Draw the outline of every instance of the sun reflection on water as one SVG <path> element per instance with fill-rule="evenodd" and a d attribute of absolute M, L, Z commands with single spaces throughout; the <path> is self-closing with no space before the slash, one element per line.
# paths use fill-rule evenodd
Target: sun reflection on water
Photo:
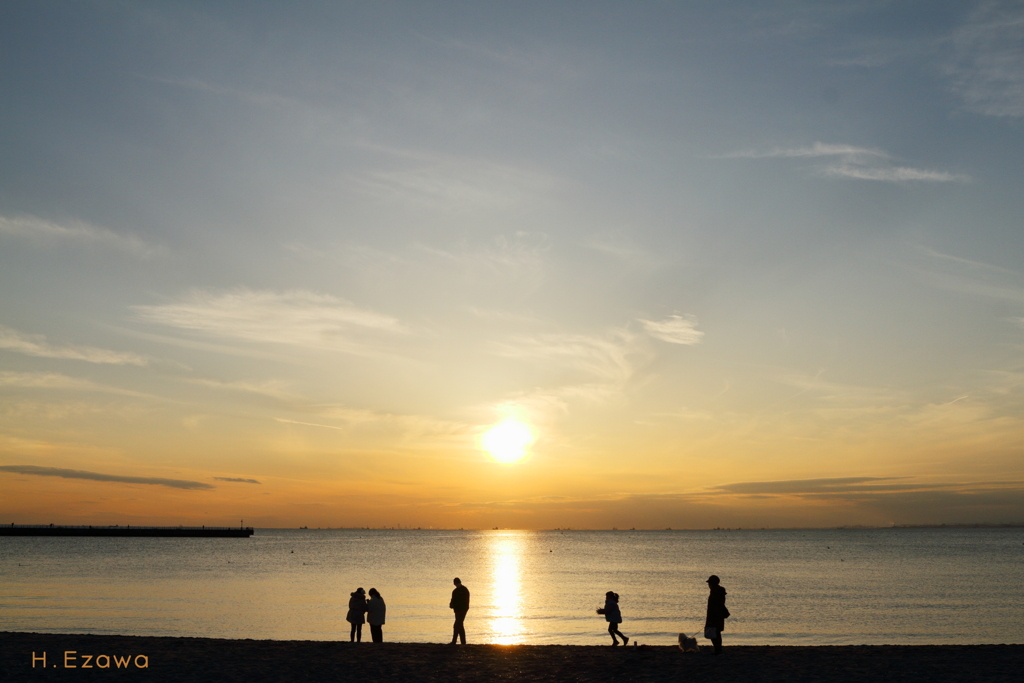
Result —
<path fill-rule="evenodd" d="M 492 592 L 491 599 L 493 610 L 489 623 L 494 642 L 503 645 L 519 644 L 525 642 L 525 627 L 522 621 L 523 611 L 523 601 L 520 571 L 520 558 L 523 548 L 522 540 L 517 532 L 497 532 L 490 540 L 490 552 L 492 568 Z"/>

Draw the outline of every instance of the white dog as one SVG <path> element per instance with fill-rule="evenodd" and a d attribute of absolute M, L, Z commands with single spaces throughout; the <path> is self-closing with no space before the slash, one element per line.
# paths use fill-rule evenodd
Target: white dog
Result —
<path fill-rule="evenodd" d="M 679 633 L 678 638 L 678 647 L 684 652 L 701 652 L 696 637 L 689 637 L 684 633 Z"/>

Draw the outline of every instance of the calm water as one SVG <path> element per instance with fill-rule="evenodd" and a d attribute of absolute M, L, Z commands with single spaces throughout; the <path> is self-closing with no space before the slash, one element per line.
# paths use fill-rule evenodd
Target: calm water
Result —
<path fill-rule="evenodd" d="M 609 642 L 603 619 L 595 614 L 606 590 L 618 591 L 624 620 L 621 631 L 643 643 L 672 644 L 677 633 L 702 631 L 707 575 L 717 572 L 728 592 L 727 644 L 1024 643 L 1024 529 L 958 530 L 898 530 L 622 532 L 259 530 L 249 539 L 0 538 L 0 630 L 270 639 L 348 639 L 345 615 L 349 593 L 358 586 L 378 588 L 388 604 L 386 640 L 444 643 L 450 637 L 451 613 L 447 608 L 453 576 L 460 576 L 473 595 L 466 628 L 471 642 L 601 644 Z"/>

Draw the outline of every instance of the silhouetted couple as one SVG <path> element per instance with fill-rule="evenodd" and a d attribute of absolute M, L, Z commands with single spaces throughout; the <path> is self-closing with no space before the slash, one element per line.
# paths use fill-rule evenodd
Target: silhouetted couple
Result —
<path fill-rule="evenodd" d="M 464 586 L 459 578 L 454 578 L 453 582 L 455 586 L 451 598 L 449 606 L 454 612 L 455 618 L 453 629 L 453 634 L 450 645 L 455 645 L 458 639 L 462 645 L 466 645 L 466 635 L 464 625 L 464 621 L 469 609 L 470 603 L 470 591 Z"/>
<path fill-rule="evenodd" d="M 383 643 L 382 627 L 385 623 L 386 604 L 378 591 L 374 587 L 369 590 L 369 599 L 365 598 L 364 588 L 360 587 L 350 595 L 349 607 L 346 619 L 351 625 L 350 642 L 361 642 L 362 626 L 366 622 L 370 623 L 371 636 L 374 643 Z"/>

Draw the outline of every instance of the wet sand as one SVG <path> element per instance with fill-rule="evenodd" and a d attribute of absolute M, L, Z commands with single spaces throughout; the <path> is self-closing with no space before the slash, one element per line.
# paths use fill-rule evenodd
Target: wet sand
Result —
<path fill-rule="evenodd" d="M 381 683 L 496 683 L 502 681 L 623 681 L 656 682 L 703 681 L 807 683 L 857 681 L 943 683 L 974 681 L 993 683 L 1024 681 L 1024 645 L 928 646 L 733 646 L 716 658 L 707 647 L 700 654 L 684 653 L 674 646 L 631 647 L 535 645 L 508 646 L 486 645 L 452 646 L 414 643 L 352 644 L 345 642 L 238 640 L 190 638 L 0 633 L 0 679 L 7 681 L 106 680 L 175 682 L 354 681 Z M 76 668 L 65 667 L 66 651 L 75 651 L 66 662 Z"/>

